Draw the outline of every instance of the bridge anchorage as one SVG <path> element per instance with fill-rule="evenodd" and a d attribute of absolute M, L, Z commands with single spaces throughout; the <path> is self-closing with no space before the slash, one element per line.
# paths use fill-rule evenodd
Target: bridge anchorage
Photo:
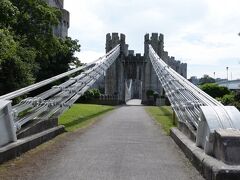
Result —
<path fill-rule="evenodd" d="M 0 146 L 4 147 L 10 143 L 16 141 L 27 124 L 31 122 L 56 118 L 72 105 L 85 91 L 92 87 L 104 86 L 105 90 L 105 94 L 117 96 L 119 101 L 124 102 L 130 99 L 135 98 L 141 99 L 143 104 L 148 103 L 147 91 L 154 91 L 161 96 L 165 95 L 169 100 L 178 120 L 179 129 L 183 131 L 189 138 L 196 142 L 196 146 L 200 147 L 208 154 L 222 161 L 227 164 L 240 164 L 240 157 L 238 153 L 240 146 L 240 113 L 234 106 L 224 106 L 219 102 L 205 93 L 185 79 L 187 75 L 187 65 L 168 56 L 168 53 L 164 49 L 163 34 L 153 33 L 150 39 L 149 34 L 145 34 L 144 51 L 144 55 L 138 54 L 134 55 L 134 51 L 128 50 L 128 46 L 125 42 L 125 35 L 116 33 L 106 34 L 106 54 L 97 60 L 78 68 L 24 88 L 0 97 Z M 23 100 L 18 104 L 12 106 L 11 100 L 39 88 L 58 80 L 75 74 L 78 72 L 83 72 L 78 75 L 71 78 L 62 84 L 53 87 L 47 91 L 40 94 L 34 97 L 29 97 Z"/>

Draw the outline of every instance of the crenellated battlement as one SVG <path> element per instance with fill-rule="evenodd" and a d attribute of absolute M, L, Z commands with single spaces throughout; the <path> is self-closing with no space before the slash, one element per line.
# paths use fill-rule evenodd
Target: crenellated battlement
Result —
<path fill-rule="evenodd" d="M 149 34 L 146 34 L 144 38 L 145 42 L 144 43 L 145 48 L 143 49 L 145 50 L 144 55 L 147 60 L 148 58 L 148 47 L 150 43 L 151 45 L 155 51 L 163 61 L 167 64 L 173 69 L 181 75 L 186 78 L 187 76 L 187 65 L 186 63 L 182 63 L 178 60 L 176 60 L 174 56 L 169 56 L 168 52 L 166 51 L 164 51 L 164 35 L 160 33 L 161 34 L 156 33 L 152 33 L 150 38 Z"/>
<path fill-rule="evenodd" d="M 149 54 L 149 43 L 155 51 L 165 62 L 167 64 L 173 69 L 185 78 L 187 75 L 187 64 L 179 61 L 175 59 L 175 57 L 169 55 L 167 51 L 164 51 L 164 35 L 160 33 L 145 34 L 144 39 L 144 53 L 143 57 L 139 52 L 135 54 L 134 50 L 128 50 L 128 44 L 126 44 L 126 36 L 115 32 L 106 34 L 106 53 L 113 49 L 116 45 L 120 44 L 121 50 L 119 58 L 115 62 L 109 69 L 106 74 L 105 81 L 105 94 L 119 95 L 120 101 L 124 101 L 125 88 L 123 86 L 125 83 L 125 81 L 130 81 L 131 79 L 133 89 L 132 93 L 132 97 L 142 99 L 142 103 L 147 103 L 148 99 L 146 96 L 146 91 L 152 90 L 156 92 L 160 95 L 163 95 L 163 89 L 161 84 L 155 72 L 148 56 Z"/>
<path fill-rule="evenodd" d="M 153 33 L 152 33 L 150 38 L 149 34 L 145 34 L 144 40 L 145 44 L 144 42 L 145 49 L 144 47 L 145 53 L 145 57 L 148 53 L 148 45 L 151 44 L 156 53 L 161 57 L 163 56 L 164 48 L 164 36 L 163 34 Z"/>
<path fill-rule="evenodd" d="M 114 32 L 112 34 L 110 33 L 106 34 L 106 42 L 105 47 L 106 53 L 113 49 L 116 45 L 120 44 L 121 46 L 121 53 L 125 55 L 126 57 L 128 54 L 128 44 L 125 43 L 126 36 L 124 34 L 120 33 L 121 34 Z"/>

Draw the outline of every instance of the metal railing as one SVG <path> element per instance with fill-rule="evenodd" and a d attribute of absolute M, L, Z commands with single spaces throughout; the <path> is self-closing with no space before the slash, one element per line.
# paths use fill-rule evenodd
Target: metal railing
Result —
<path fill-rule="evenodd" d="M 128 79 L 130 80 L 125 80 L 125 102 L 126 102 L 132 98 L 132 79 Z"/>
<path fill-rule="evenodd" d="M 84 66 L 59 75 L 54 77 L 32 85 L 2 96 L 0 96 L 0 104 L 4 102 L 9 105 L 10 100 L 44 86 L 60 79 L 68 76 L 78 72 L 85 71 L 81 73 L 81 74 L 71 78 L 65 82 L 57 86 L 54 86 L 50 89 L 34 97 L 29 97 L 23 100 L 18 104 L 10 108 L 10 112 L 5 113 L 8 118 L 13 119 L 13 123 L 16 129 L 16 131 L 20 130 L 23 125 L 32 120 L 37 119 L 47 119 L 54 115 L 54 116 L 58 116 L 62 113 L 67 109 L 96 82 L 99 78 L 105 74 L 107 70 L 120 54 L 120 45 L 118 45 L 105 55 L 101 57 L 97 60 Z M 0 117 L 0 121 L 4 121 L 2 118 L 6 117 L 5 116 Z M 7 142 L 3 142 L 0 146 L 4 144 Z M 20 113 L 25 115 L 19 116 Z M 0 130 L 5 127 L 0 127 Z M 11 132 L 12 134 L 17 132 Z"/>
<path fill-rule="evenodd" d="M 197 132 L 196 141 L 197 145 L 203 147 L 206 153 L 212 153 L 213 143 L 212 137 L 215 130 L 218 129 L 228 129 L 226 128 L 240 129 L 240 121 L 239 117 L 240 113 L 236 108 L 231 106 L 226 107 L 216 100 L 194 85 L 186 79 L 180 75 L 171 68 L 158 56 L 150 44 L 149 47 L 149 57 L 156 73 L 164 89 L 173 109 L 177 116 L 179 121 L 184 123 L 194 131 L 195 129 Z"/>

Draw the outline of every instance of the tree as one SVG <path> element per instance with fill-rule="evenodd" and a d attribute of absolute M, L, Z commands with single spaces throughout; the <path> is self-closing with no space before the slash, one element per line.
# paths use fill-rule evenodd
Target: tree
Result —
<path fill-rule="evenodd" d="M 240 103 L 240 91 L 236 91 L 238 92 L 235 92 L 234 99 L 235 101 L 239 101 Z"/>
<path fill-rule="evenodd" d="M 221 98 L 218 99 L 222 102 L 220 103 L 223 103 L 225 105 L 227 105 L 234 106 L 240 110 L 240 92 L 232 92 L 231 94 L 227 94 L 225 95 Z"/>
<path fill-rule="evenodd" d="M 70 63 L 76 63 L 76 59 L 73 54 L 77 51 L 80 51 L 80 46 L 77 40 L 73 40 L 70 38 L 62 39 L 54 36 L 53 31 L 53 27 L 59 25 L 61 17 L 61 12 L 56 8 L 50 7 L 42 0 L 12 0 L 13 4 L 20 10 L 17 23 L 14 25 L 14 29 L 16 29 L 16 34 L 22 36 L 26 37 L 27 41 L 25 42 L 36 50 L 36 58 L 35 60 L 39 67 L 39 71 L 35 72 L 36 81 L 40 81 L 56 75 L 68 71 Z"/>
<path fill-rule="evenodd" d="M 91 89 L 87 90 L 79 99 L 79 102 L 88 102 L 90 101 L 99 99 L 99 98 L 101 94 L 99 90 L 100 89 Z"/>
<path fill-rule="evenodd" d="M 36 46 L 39 39 L 39 38 L 43 38 L 49 36 L 51 37 L 53 34 L 53 26 L 57 26 L 59 24 L 61 17 L 61 12 L 56 8 L 50 7 L 47 3 L 42 0 L 11 0 L 12 4 L 18 8 L 19 12 L 17 16 L 17 22 L 13 27 L 17 35 L 26 36 L 28 40 L 31 44 L 32 45 Z"/>
<path fill-rule="evenodd" d="M 2 61 L 9 58 L 13 56 L 16 52 L 17 43 L 15 41 L 13 37 L 9 31 L 10 30 L 4 29 L 0 29 L 0 66 L 2 62 Z"/>
<path fill-rule="evenodd" d="M 146 95 L 148 99 L 149 98 L 152 96 L 153 98 L 154 92 L 154 91 L 150 89 L 146 91 Z"/>
<path fill-rule="evenodd" d="M 0 83 L 1 81 L 0 88 L 0 94 L 4 94 L 10 91 L 12 91 L 28 85 L 34 82 L 33 71 L 35 67 L 34 61 L 35 59 L 35 50 L 31 48 L 22 47 L 21 45 L 21 41 L 18 41 L 14 40 L 14 37 L 8 30 L 4 29 L 0 29 Z"/>
<path fill-rule="evenodd" d="M 221 103 L 225 105 L 229 105 L 233 103 L 234 103 L 234 95 L 232 92 L 231 94 L 227 94 L 225 95 L 221 98 L 220 99 Z"/>
<path fill-rule="evenodd" d="M 218 97 L 222 97 L 227 94 L 230 94 L 230 89 L 229 91 L 227 87 L 220 86 L 214 83 L 207 83 L 200 86 L 200 88 L 205 92 L 214 98 Z"/>
<path fill-rule="evenodd" d="M 69 63 L 78 63 L 77 59 L 74 55 L 75 51 L 80 51 L 80 46 L 77 40 L 73 40 L 70 38 L 62 39 L 53 35 L 53 27 L 59 24 L 61 17 L 61 12 L 56 8 L 50 7 L 42 0 L 1 0 L 0 3 L 0 92 L 1 94 L 21 88 L 35 82 L 35 80 L 39 81 L 48 78 L 66 71 L 69 69 Z"/>
<path fill-rule="evenodd" d="M 38 53 L 36 58 L 36 62 L 39 64 L 40 70 L 36 73 L 37 81 L 43 80 L 61 73 L 65 72 L 69 70 L 69 65 L 70 63 L 74 63 L 76 61 L 76 57 L 73 56 L 76 51 L 80 51 L 80 45 L 79 45 L 77 40 L 72 40 L 72 39 L 68 37 L 66 39 L 62 39 L 55 37 L 51 37 L 53 38 L 47 39 L 42 41 L 42 48 Z"/>
<path fill-rule="evenodd" d="M 11 1 L 7 0 L 1 0 L 0 3 L 0 28 L 4 28 L 12 26 L 13 24 L 17 22 L 17 16 L 19 13 L 18 8 L 11 3 Z"/>
<path fill-rule="evenodd" d="M 202 85 L 206 83 L 215 83 L 215 79 L 214 79 L 208 75 L 204 75 L 201 79 L 200 77 L 199 84 Z"/>

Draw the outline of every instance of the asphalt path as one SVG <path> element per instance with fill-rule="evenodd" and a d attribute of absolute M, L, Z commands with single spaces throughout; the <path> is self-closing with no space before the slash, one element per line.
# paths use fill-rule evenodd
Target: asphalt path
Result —
<path fill-rule="evenodd" d="M 68 134 L 54 143 L 50 143 L 47 148 L 40 149 L 37 153 L 31 153 L 15 164 L 9 165 L 10 167 L 6 174 L 1 174 L 0 179 L 19 179 L 50 180 L 142 180 L 202 180 L 203 178 L 191 164 L 170 137 L 165 135 L 157 123 L 156 124 L 146 112 L 143 106 L 122 106 L 111 112 L 106 114 L 100 121 L 84 132 L 76 132 Z"/>

